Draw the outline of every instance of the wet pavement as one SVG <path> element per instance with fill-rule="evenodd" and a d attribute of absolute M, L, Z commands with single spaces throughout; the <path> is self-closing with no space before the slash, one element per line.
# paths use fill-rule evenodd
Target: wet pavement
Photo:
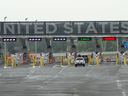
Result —
<path fill-rule="evenodd" d="M 0 68 L 0 96 L 128 96 L 128 91 L 127 93 L 128 87 L 128 66 L 122 65 L 113 65 L 109 64 L 107 65 L 104 64 L 96 66 L 94 65 L 89 65 L 85 67 L 77 67 L 77 68 L 73 66 L 60 66 L 54 65 L 50 66 L 46 66 L 42 68 L 37 67 L 33 68 L 29 66 L 23 67 L 18 67 L 14 69 L 12 68 L 8 68 L 6 69 Z"/>

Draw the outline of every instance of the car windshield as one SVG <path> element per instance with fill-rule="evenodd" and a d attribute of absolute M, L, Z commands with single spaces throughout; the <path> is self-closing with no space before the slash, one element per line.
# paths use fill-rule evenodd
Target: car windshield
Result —
<path fill-rule="evenodd" d="M 75 60 L 83 60 L 83 58 L 78 58 Z"/>

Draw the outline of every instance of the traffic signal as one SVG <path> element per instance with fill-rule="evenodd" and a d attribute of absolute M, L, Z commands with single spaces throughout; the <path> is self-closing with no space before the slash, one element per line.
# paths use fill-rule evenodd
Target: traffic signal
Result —
<path fill-rule="evenodd" d="M 115 41 L 116 39 L 116 37 L 103 37 L 102 40 L 107 41 Z"/>
<path fill-rule="evenodd" d="M 67 38 L 65 37 L 55 37 L 54 36 L 53 41 L 67 41 Z"/>
<path fill-rule="evenodd" d="M 5 42 L 16 42 L 16 38 L 2 38 L 2 41 Z"/>
<path fill-rule="evenodd" d="M 42 41 L 42 38 L 28 38 L 28 41 Z"/>

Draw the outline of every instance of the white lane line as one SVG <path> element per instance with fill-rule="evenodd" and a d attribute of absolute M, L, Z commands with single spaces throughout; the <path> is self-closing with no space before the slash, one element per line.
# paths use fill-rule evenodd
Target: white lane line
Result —
<path fill-rule="evenodd" d="M 58 76 L 59 78 L 59 75 L 68 67 L 65 67 L 63 68 L 53 76 L 43 83 L 47 83 L 51 80 L 53 80 L 57 78 Z"/>
<path fill-rule="evenodd" d="M 63 67 L 53 78 L 53 79 L 58 77 L 67 67 Z"/>
<path fill-rule="evenodd" d="M 116 81 L 119 91 L 120 89 L 122 92 L 122 96 L 126 96 L 126 93 L 122 86 L 124 86 L 120 83 L 123 81 L 117 80 Z"/>
<path fill-rule="evenodd" d="M 73 96 L 80 96 L 77 94 L 73 94 Z"/>
<path fill-rule="evenodd" d="M 124 92 L 122 92 L 123 96 L 126 96 L 126 93 Z"/>
<path fill-rule="evenodd" d="M 91 72 L 93 71 L 94 67 L 92 68 L 91 66 L 91 68 L 87 73 L 85 76 L 90 76 Z"/>
<path fill-rule="evenodd" d="M 55 65 L 51 68 L 62 67 L 69 67 L 65 65 L 66 66 L 60 65 Z"/>
<path fill-rule="evenodd" d="M 122 82 L 128 82 L 128 80 L 119 80 L 120 84 Z"/>
<path fill-rule="evenodd" d="M 30 78 L 31 77 L 31 73 L 32 74 L 37 71 L 35 70 L 33 68 L 28 71 L 30 71 L 28 75 L 27 74 L 25 78 Z"/>
<path fill-rule="evenodd" d="M 59 66 L 58 65 L 55 65 L 51 68 L 55 68 Z"/>

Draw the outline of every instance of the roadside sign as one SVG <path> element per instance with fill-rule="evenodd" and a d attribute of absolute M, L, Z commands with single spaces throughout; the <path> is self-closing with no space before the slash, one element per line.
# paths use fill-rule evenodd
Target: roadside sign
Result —
<path fill-rule="evenodd" d="M 102 40 L 107 41 L 115 41 L 116 39 L 116 37 L 103 37 Z"/>
<path fill-rule="evenodd" d="M 78 41 L 91 41 L 93 39 L 90 37 L 78 37 Z"/>

